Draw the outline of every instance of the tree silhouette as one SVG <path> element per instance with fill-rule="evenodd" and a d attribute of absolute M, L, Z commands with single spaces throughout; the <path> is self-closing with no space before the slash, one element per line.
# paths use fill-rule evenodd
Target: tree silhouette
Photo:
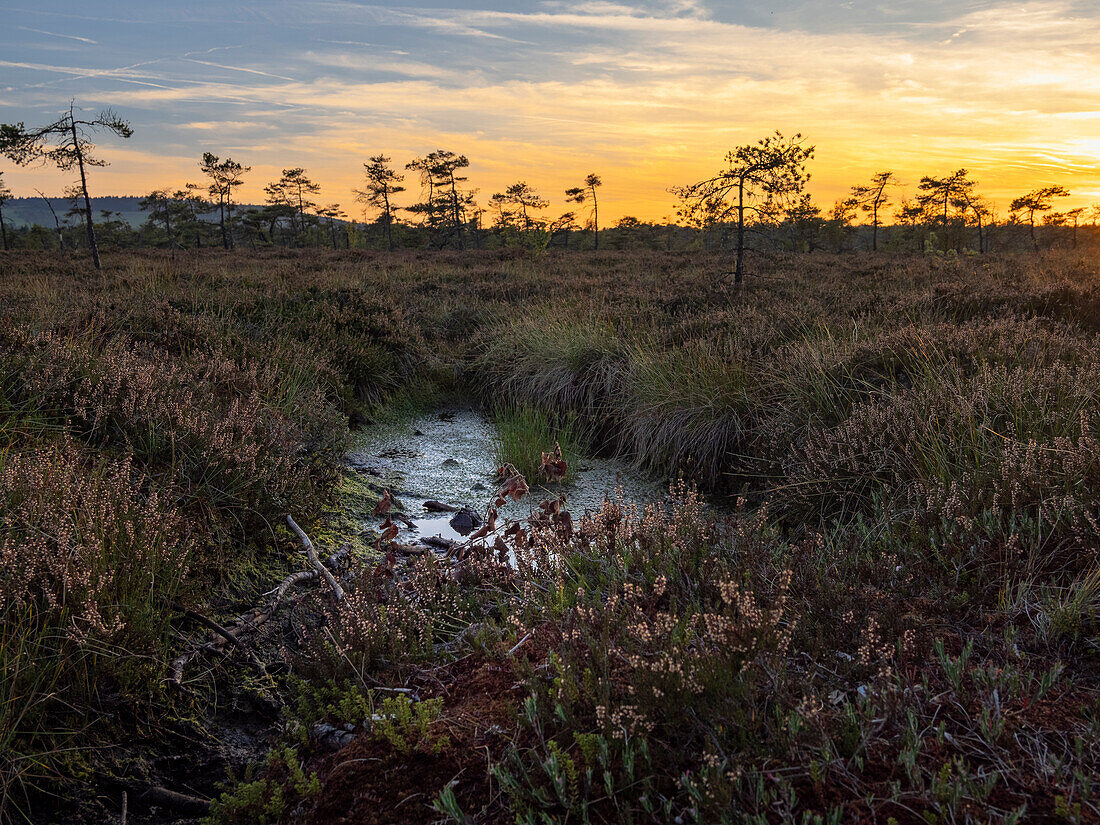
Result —
<path fill-rule="evenodd" d="M 836 200 L 827 217 L 823 222 L 822 229 L 828 240 L 832 241 L 833 248 L 839 253 L 843 250 L 846 240 L 853 230 L 852 223 L 860 206 L 859 202 L 853 197 L 850 196 Z"/>
<path fill-rule="evenodd" d="M 40 198 L 45 202 L 53 218 L 55 224 L 55 228 L 58 238 L 60 251 L 64 252 L 65 248 L 64 235 L 60 221 L 54 208 L 49 198 L 40 190 L 34 190 L 39 194 Z"/>
<path fill-rule="evenodd" d="M 171 194 L 165 189 L 157 189 L 147 194 L 139 203 L 141 209 L 149 213 L 148 221 L 150 225 L 159 222 L 163 223 L 168 242 L 169 248 L 174 248 L 177 244 L 173 230 L 173 220 L 179 210 L 179 206 Z"/>
<path fill-rule="evenodd" d="M 80 179 L 80 192 L 84 201 L 83 213 L 88 243 L 92 253 L 95 269 L 102 268 L 95 235 L 91 204 L 88 192 L 86 168 L 107 165 L 104 161 L 93 156 L 95 146 L 88 137 L 104 129 L 123 138 L 131 137 L 133 132 L 129 124 L 109 109 L 103 110 L 92 120 L 83 120 L 75 116 L 75 104 L 71 101 L 69 110 L 54 122 L 36 129 L 27 129 L 22 122 L 15 124 L 0 124 L 0 152 L 19 165 L 50 162 L 63 172 L 78 168 Z"/>
<path fill-rule="evenodd" d="M 288 208 L 291 222 L 296 229 L 299 244 L 302 243 L 306 227 L 306 210 L 316 208 L 317 204 L 307 196 L 319 194 L 321 188 L 307 176 L 303 168 L 283 169 L 281 179 L 265 187 L 268 204 Z"/>
<path fill-rule="evenodd" d="M 809 194 L 802 194 L 801 197 L 787 205 L 782 214 L 783 223 L 786 227 L 790 240 L 790 247 L 792 251 L 803 251 L 812 252 L 816 249 L 818 236 L 825 227 L 826 222 L 821 216 L 821 210 L 813 201 Z"/>
<path fill-rule="evenodd" d="M 1070 192 L 1061 186 L 1051 186 L 1033 190 L 1025 195 L 1019 196 L 1012 201 L 1009 208 L 1014 217 L 1025 214 L 1029 225 L 1029 234 L 1034 250 L 1038 251 L 1038 244 L 1035 233 L 1035 215 L 1052 209 L 1054 198 L 1066 197 L 1070 196 Z"/>
<path fill-rule="evenodd" d="M 3 206 L 12 196 L 12 192 L 3 181 L 3 172 L 0 170 L 0 236 L 2 236 L 2 249 L 6 252 L 9 248 L 9 243 L 3 213 Z"/>
<path fill-rule="evenodd" d="M 196 248 L 202 248 L 203 231 L 210 225 L 199 217 L 212 209 L 212 205 L 202 194 L 202 185 L 190 182 L 186 182 L 184 187 L 173 192 L 171 197 L 176 206 L 177 214 L 176 223 L 181 238 L 190 233 L 193 237 Z"/>
<path fill-rule="evenodd" d="M 504 192 L 494 194 L 488 204 L 499 212 L 498 225 L 502 228 L 516 227 L 525 232 L 543 227 L 543 223 L 531 217 L 529 210 L 544 209 L 549 205 L 549 201 L 544 199 L 525 182 L 521 181 L 508 187 Z"/>
<path fill-rule="evenodd" d="M 217 156 L 205 151 L 199 164 L 202 172 L 211 179 L 208 189 L 210 197 L 216 201 L 219 212 L 219 223 L 223 246 L 227 250 L 232 248 L 232 236 L 229 229 L 232 219 L 232 190 L 243 183 L 242 175 L 250 171 L 252 167 L 245 167 L 228 157 L 223 161 Z"/>
<path fill-rule="evenodd" d="M 1084 207 L 1079 207 L 1074 209 L 1068 210 L 1065 214 L 1067 218 L 1072 222 L 1073 231 L 1072 232 L 1072 248 L 1077 249 L 1077 232 L 1079 223 L 1085 211 Z"/>
<path fill-rule="evenodd" d="M 880 212 L 889 205 L 889 187 L 899 185 L 893 171 L 883 171 L 874 175 L 870 184 L 852 186 L 851 191 L 851 197 L 861 210 L 872 217 L 873 232 L 872 237 L 872 250 L 877 252 L 877 240 L 880 223 Z"/>
<path fill-rule="evenodd" d="M 967 182 L 971 185 L 962 187 L 952 201 L 965 220 L 967 212 L 973 214 L 978 232 L 978 252 L 983 255 L 986 250 L 985 234 L 984 229 L 987 222 L 992 216 L 992 210 L 983 198 L 975 193 L 976 183 Z"/>
<path fill-rule="evenodd" d="M 380 155 L 370 157 L 369 163 L 364 163 L 365 184 L 363 189 L 352 190 L 356 200 L 368 209 L 377 210 L 379 222 L 384 226 L 389 250 L 393 251 L 395 247 L 393 237 L 393 225 L 395 221 L 395 208 L 392 201 L 393 196 L 405 191 L 405 187 L 401 185 L 405 177 L 388 166 L 392 158 Z"/>
<path fill-rule="evenodd" d="M 455 237 L 459 249 L 465 249 L 464 228 L 467 222 L 467 213 L 473 205 L 474 191 L 468 190 L 463 186 L 469 179 L 459 171 L 469 167 L 469 161 L 466 156 L 440 149 L 422 158 L 418 158 L 406 165 L 406 169 L 419 172 L 424 200 L 407 208 L 410 212 L 421 215 L 426 226 L 442 235 L 441 244 Z"/>
<path fill-rule="evenodd" d="M 814 155 L 814 146 L 806 146 L 800 132 L 789 138 L 778 132 L 751 144 L 741 145 L 726 154 L 727 169 L 710 178 L 672 190 L 684 201 L 680 213 L 690 221 L 716 222 L 734 218 L 737 226 L 735 284 L 743 283 L 745 240 L 748 222 L 775 213 L 778 201 L 799 197 L 809 177 L 805 165 Z"/>
<path fill-rule="evenodd" d="M 592 220 L 594 235 L 594 250 L 599 251 L 599 227 L 597 189 L 603 184 L 601 179 L 596 173 L 591 173 L 586 176 L 584 186 L 567 189 L 565 195 L 568 202 L 583 204 L 590 198 L 593 206 L 592 215 Z"/>
<path fill-rule="evenodd" d="M 918 194 L 918 201 L 929 214 L 936 214 L 943 231 L 943 247 L 945 251 L 948 247 L 948 231 L 950 224 L 950 206 L 959 204 L 963 192 L 973 189 L 976 184 L 968 178 L 968 170 L 962 167 L 950 175 L 940 178 L 926 176 L 921 179 L 918 188 L 922 194 Z"/>
<path fill-rule="evenodd" d="M 336 225 L 336 220 L 344 220 L 348 217 L 337 202 L 318 209 L 317 214 L 323 218 L 327 218 L 331 241 L 334 250 L 338 249 Z"/>

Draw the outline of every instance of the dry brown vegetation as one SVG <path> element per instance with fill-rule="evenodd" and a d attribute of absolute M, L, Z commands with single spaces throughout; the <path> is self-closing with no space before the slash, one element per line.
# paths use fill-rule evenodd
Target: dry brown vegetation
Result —
<path fill-rule="evenodd" d="M 743 292 L 720 284 L 721 258 L 657 254 L 308 253 L 107 255 L 102 274 L 45 255 L 6 255 L 0 263 L 0 741 L 0 799 L 10 817 L 49 809 L 41 794 L 97 786 L 105 761 L 70 749 L 127 736 L 126 723 L 103 724 L 101 710 L 124 699 L 167 717 L 186 701 L 164 679 L 188 614 L 251 604 L 286 572 L 293 539 L 275 526 L 289 512 L 305 524 L 322 510 L 338 482 L 348 426 L 393 405 L 459 391 L 489 406 L 530 410 L 587 438 L 587 445 L 741 500 L 732 515 L 715 517 L 685 485 L 662 507 L 636 513 L 611 501 L 600 513 L 563 520 L 552 502 L 529 530 L 495 533 L 518 561 L 502 564 L 499 545 L 466 552 L 460 565 L 427 556 L 399 565 L 361 557 L 343 575 L 348 598 L 336 605 L 323 587 L 308 592 L 300 645 L 275 652 L 276 691 L 286 703 L 283 738 L 262 772 L 214 805 L 222 822 L 356 821 L 799 822 L 1098 822 L 1097 616 L 1100 609 L 1100 264 L 1079 253 L 974 257 L 797 255 L 758 260 Z M 334 747 L 308 735 L 321 723 L 351 725 L 353 742 Z"/>

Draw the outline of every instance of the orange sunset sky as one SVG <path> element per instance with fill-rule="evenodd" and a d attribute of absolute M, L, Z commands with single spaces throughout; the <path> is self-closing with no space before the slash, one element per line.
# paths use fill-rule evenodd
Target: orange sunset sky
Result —
<path fill-rule="evenodd" d="M 47 122 L 73 98 L 90 112 L 110 104 L 136 131 L 131 141 L 105 140 L 100 153 L 112 166 L 91 171 L 92 194 L 135 194 L 201 180 L 196 161 L 204 150 L 251 165 L 240 200 L 262 203 L 262 189 L 286 167 L 303 166 L 322 186 L 321 199 L 361 216 L 350 195 L 368 155 L 384 152 L 398 165 L 438 147 L 466 154 L 481 204 L 513 181 L 524 180 L 552 201 L 548 214 L 566 210 L 562 191 L 594 170 L 603 176 L 601 218 L 661 219 L 674 211 L 669 189 L 719 170 L 726 149 L 778 130 L 803 132 L 817 148 L 810 190 L 823 207 L 880 169 L 894 169 L 912 193 L 920 176 L 967 167 L 1004 218 L 1010 197 L 1041 185 L 1062 184 L 1074 192 L 1059 209 L 1100 202 L 1100 4 L 1093 2 L 870 2 L 521 2 L 458 0 L 413 5 L 324 0 L 166 4 L 134 1 L 34 4 L 0 0 L 5 25 L 0 35 L 0 121 Z M 0 160 L 5 179 L 17 196 L 60 192 L 69 179 L 50 168 L 20 169 Z"/>

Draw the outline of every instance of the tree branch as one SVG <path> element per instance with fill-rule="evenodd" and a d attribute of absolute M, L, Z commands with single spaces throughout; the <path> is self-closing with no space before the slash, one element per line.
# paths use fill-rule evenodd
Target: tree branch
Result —
<path fill-rule="evenodd" d="M 342 588 L 327 568 L 322 564 L 312 543 L 308 536 L 297 524 L 289 514 L 286 521 L 290 527 L 297 535 L 304 547 L 311 564 L 331 588 L 337 601 L 343 600 L 345 594 Z"/>

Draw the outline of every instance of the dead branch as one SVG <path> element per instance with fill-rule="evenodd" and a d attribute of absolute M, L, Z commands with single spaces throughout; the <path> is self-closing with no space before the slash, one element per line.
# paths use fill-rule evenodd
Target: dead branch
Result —
<path fill-rule="evenodd" d="M 529 632 L 511 648 L 508 652 L 508 656 L 513 656 L 530 638 L 531 634 Z"/>
<path fill-rule="evenodd" d="M 266 667 L 256 655 L 241 639 L 240 635 L 247 625 L 241 624 L 233 631 L 228 630 L 202 614 L 187 608 L 183 608 L 185 615 L 203 625 L 216 634 L 237 647 L 248 657 L 250 661 L 263 675 L 267 675 Z"/>
<path fill-rule="evenodd" d="M 317 578 L 317 571 L 300 571 L 287 576 L 274 592 L 273 607 L 277 607 L 283 599 L 286 593 L 293 585 L 303 581 L 311 580 Z"/>
<path fill-rule="evenodd" d="M 289 514 L 286 521 L 290 527 L 297 535 L 304 547 L 311 564 L 331 588 L 337 601 L 344 599 L 344 591 L 328 569 L 322 564 L 311 541 L 305 532 L 297 524 Z"/>
<path fill-rule="evenodd" d="M 424 544 L 445 550 L 450 550 L 458 544 L 454 541 L 440 536 L 434 536 L 430 537 L 423 537 L 419 540 Z"/>
<path fill-rule="evenodd" d="M 412 545 L 408 545 L 393 543 L 388 548 L 399 554 L 407 556 L 424 556 L 429 555 L 431 551 L 429 548 Z"/>
<path fill-rule="evenodd" d="M 158 786 L 146 785 L 138 786 L 135 790 L 141 801 L 159 805 L 184 813 L 203 815 L 209 812 L 210 802 L 200 798 Z"/>

